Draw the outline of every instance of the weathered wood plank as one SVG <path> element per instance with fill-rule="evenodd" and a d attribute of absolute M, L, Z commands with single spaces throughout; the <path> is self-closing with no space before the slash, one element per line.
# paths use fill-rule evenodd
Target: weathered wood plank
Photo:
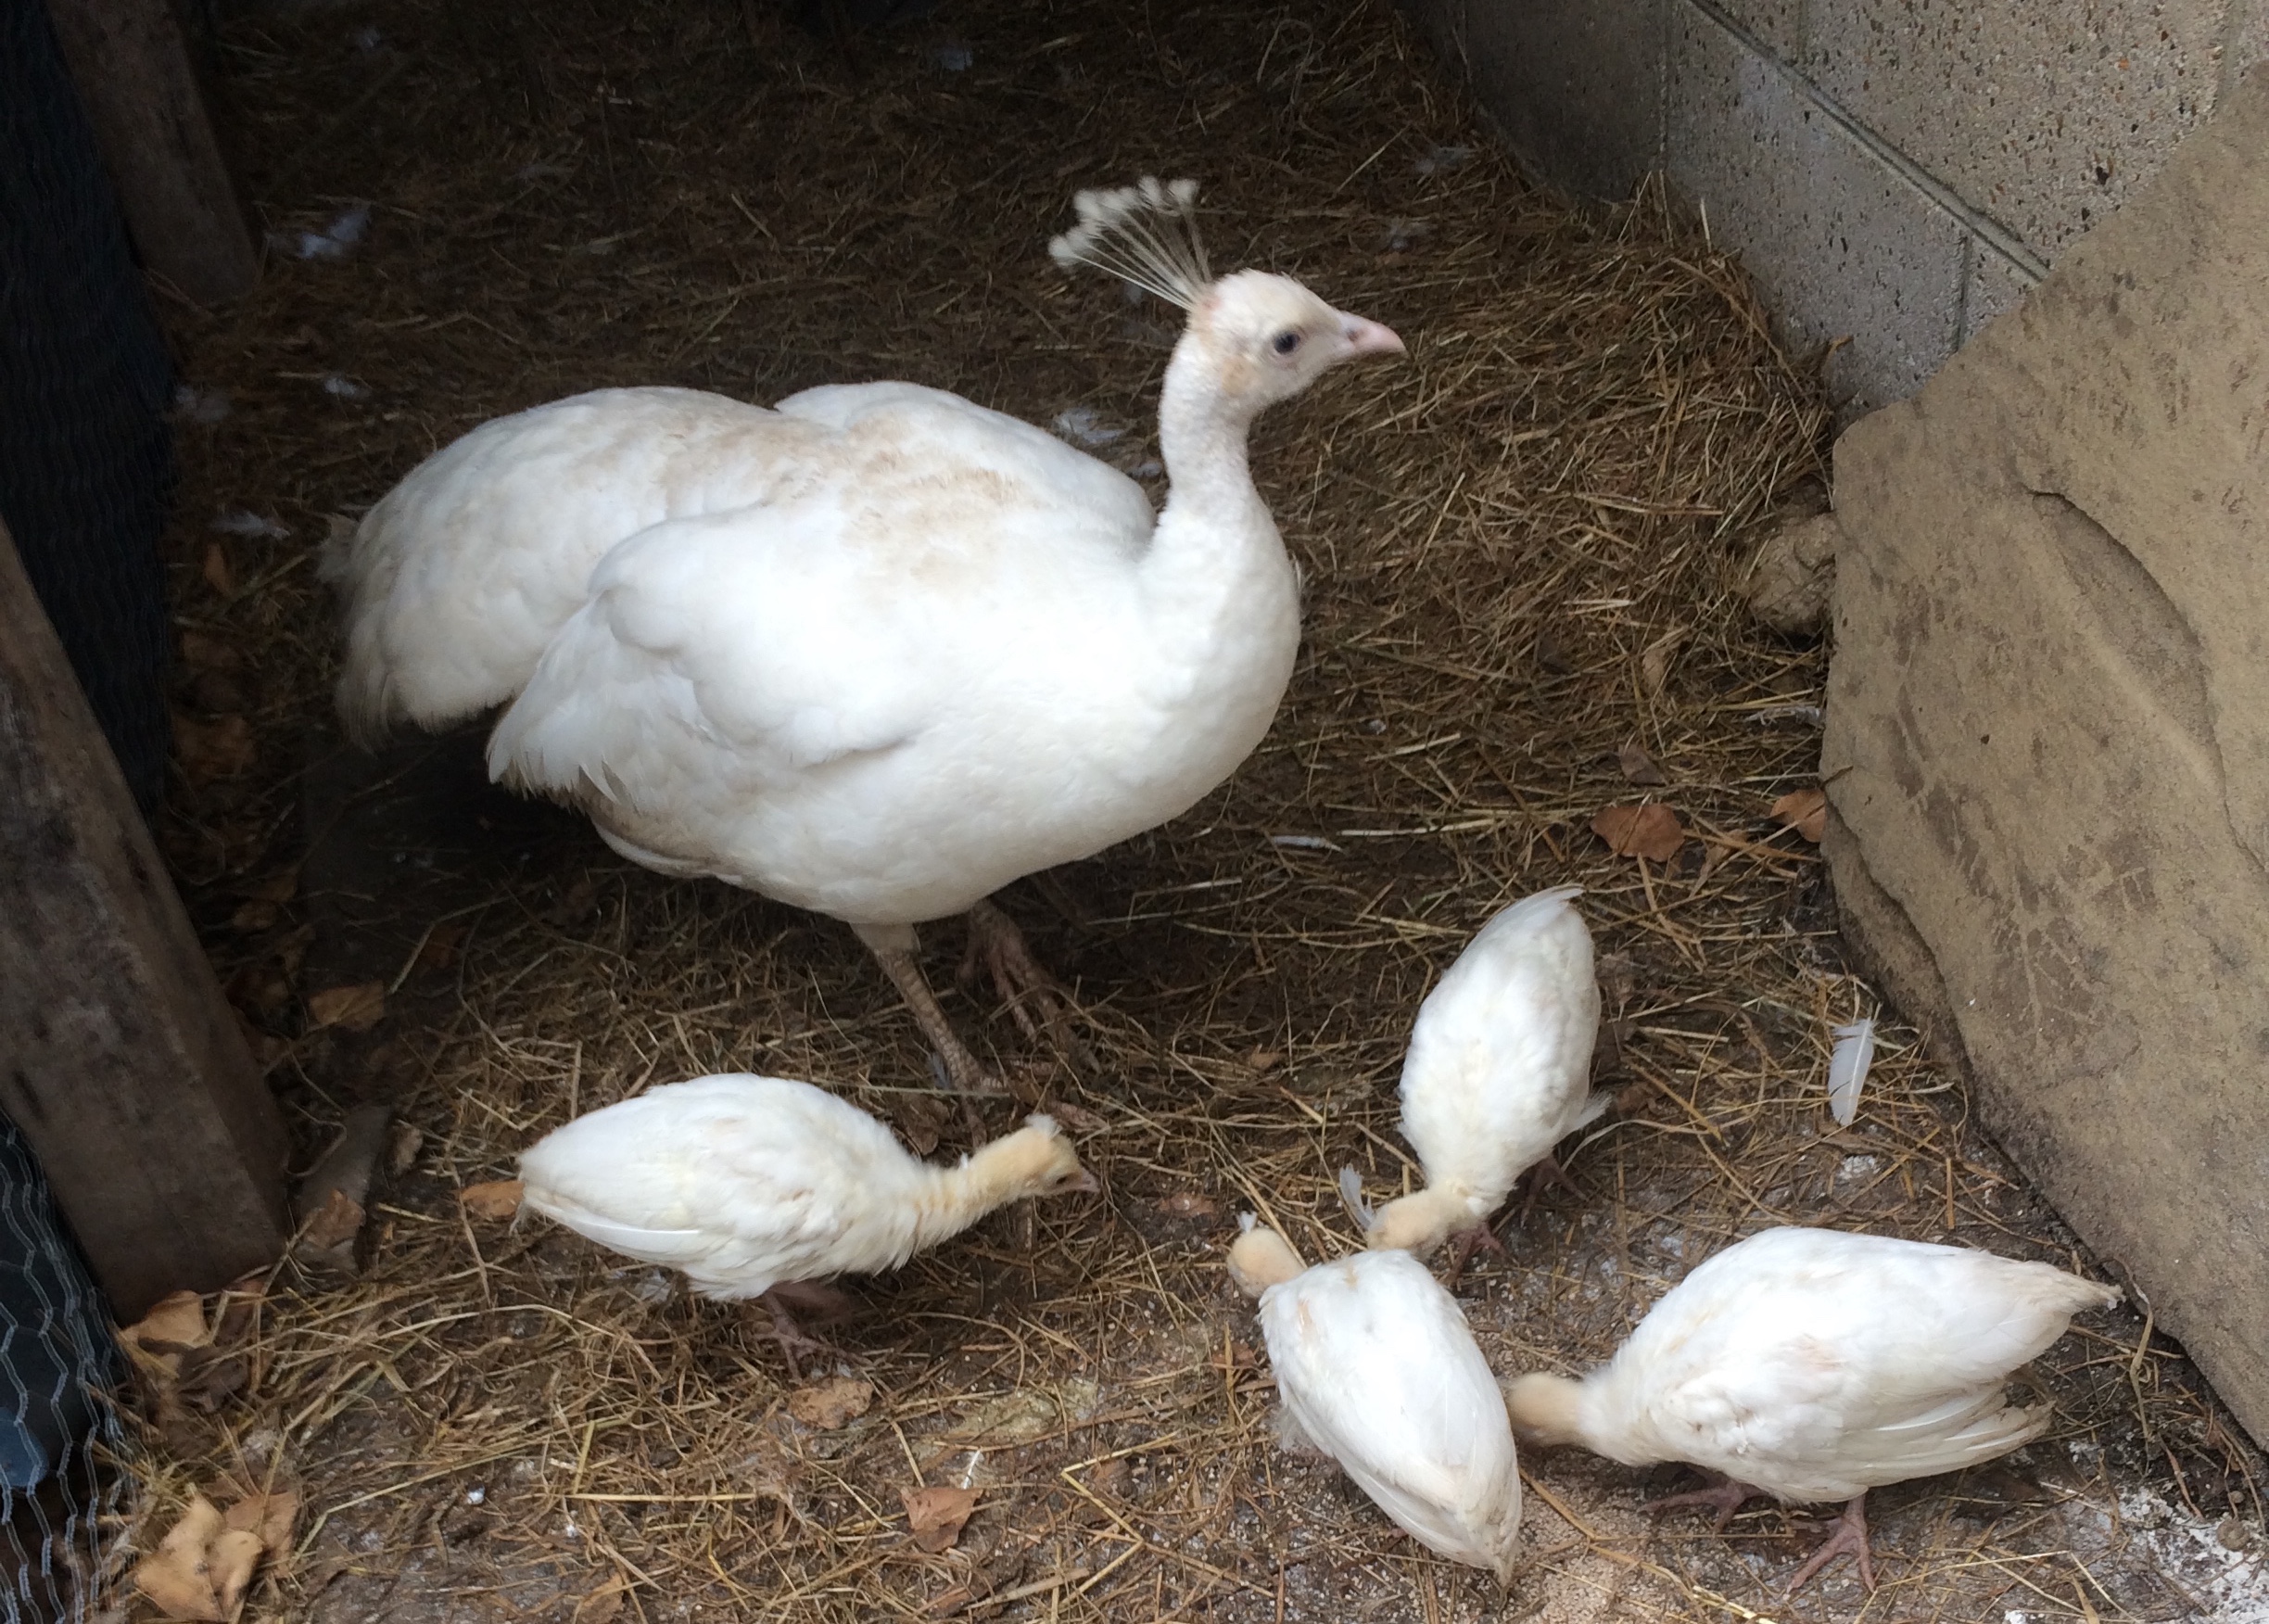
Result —
<path fill-rule="evenodd" d="M 276 1258 L 285 1239 L 285 1130 L 146 830 L 3 527 L 0 530 L 0 1104 L 38 1152 L 57 1198 L 120 1316 L 129 1322 L 166 1291 L 213 1288 Z"/>
<path fill-rule="evenodd" d="M 215 304 L 240 297 L 259 280 L 260 253 L 211 119 L 179 19 L 168 0 L 49 0 L 50 15 L 103 151 L 132 235 L 145 264 L 197 304 Z"/>

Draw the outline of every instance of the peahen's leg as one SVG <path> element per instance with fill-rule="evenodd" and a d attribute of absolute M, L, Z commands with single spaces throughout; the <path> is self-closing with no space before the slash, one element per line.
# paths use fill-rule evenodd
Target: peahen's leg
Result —
<path fill-rule="evenodd" d="M 854 930 L 894 984 L 923 1034 L 941 1059 L 950 1085 L 965 1093 L 984 1094 L 1006 1092 L 1003 1085 L 961 1042 L 931 989 L 916 958 L 914 928 L 905 925 L 854 925 Z"/>
<path fill-rule="evenodd" d="M 1084 1064 L 1089 1057 L 1070 1026 L 1071 1006 L 1061 984 L 1037 962 L 1016 922 L 990 900 L 982 900 L 968 910 L 969 945 L 958 975 L 962 985 L 969 986 L 984 971 L 1026 1038 L 1038 1039 L 1043 1029 L 1060 1050 Z"/>
<path fill-rule="evenodd" d="M 1869 1534 L 1864 1514 L 1865 1491 L 1846 1503 L 1829 1538 L 1790 1580 L 1788 1589 L 1791 1594 L 1817 1576 L 1832 1558 L 1843 1554 L 1855 1557 L 1862 1585 L 1870 1592 L 1877 1587 L 1871 1567 Z"/>

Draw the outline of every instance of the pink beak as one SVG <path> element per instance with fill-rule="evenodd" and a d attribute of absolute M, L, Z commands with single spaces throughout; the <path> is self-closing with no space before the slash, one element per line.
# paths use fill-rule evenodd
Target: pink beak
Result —
<path fill-rule="evenodd" d="M 1339 311 L 1343 326 L 1343 335 L 1351 356 L 1406 354 L 1406 346 L 1395 332 L 1383 324 Z"/>

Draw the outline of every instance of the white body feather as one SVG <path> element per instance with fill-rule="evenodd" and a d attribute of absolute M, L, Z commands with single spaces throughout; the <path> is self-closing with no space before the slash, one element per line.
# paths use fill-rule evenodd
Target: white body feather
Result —
<path fill-rule="evenodd" d="M 1491 918 L 1425 999 L 1415 1021 L 1401 1077 L 1401 1131 L 1426 1168 L 1427 1188 L 1462 1199 L 1468 1223 L 1483 1222 L 1500 1206 L 1522 1173 L 1547 1155 L 1560 1139 L 1600 1114 L 1608 1097 L 1592 1096 L 1588 1082 L 1601 1009 L 1590 932 L 1571 903 L 1581 888 L 1562 887 L 1532 894 Z"/>
<path fill-rule="evenodd" d="M 1506 1577 L 1516 1552 L 1521 1487 L 1514 1443 L 1502 1396 L 1459 1308 L 1423 1265 L 1402 1251 L 1374 1251 L 1318 1265 L 1261 1293 L 1260 1315 L 1282 1403 L 1300 1435 L 1334 1458 L 1396 1523 L 1432 1550 Z"/>
<path fill-rule="evenodd" d="M 939 1167 L 916 1160 L 873 1116 L 809 1084 L 772 1077 L 724 1073 L 665 1085 L 574 1119 L 529 1148 L 520 1160 L 526 1205 L 613 1250 L 684 1272 L 701 1294 L 731 1300 L 760 1296 L 777 1283 L 813 1281 L 841 1273 L 886 1271 L 976 1220 L 994 1203 L 970 1186 L 970 1166 Z"/>
<path fill-rule="evenodd" d="M 1974 1465 L 2018 1448 L 2047 1427 L 2048 1409 L 2009 1406 L 2003 1382 L 2062 1335 L 2072 1313 L 2117 1301 L 2120 1292 L 2041 1263 L 2008 1260 L 1979 1250 L 1790 1226 L 1763 1232 L 1709 1259 L 1656 1304 L 1607 1365 L 1582 1383 L 1578 1429 L 1586 1447 L 1632 1466 L 1669 1459 L 1696 1464 L 1788 1502 L 1846 1501 L 1870 1488 Z"/>
<path fill-rule="evenodd" d="M 1273 524 L 1244 475 L 1243 431 L 1181 436 L 1174 500 L 1159 520 L 1133 481 L 1035 427 L 934 389 L 891 383 L 810 389 L 769 411 L 692 390 L 601 390 L 487 424 L 434 455 L 374 509 L 324 567 L 348 595 L 341 712 L 364 738 L 400 721 L 438 727 L 512 701 L 489 744 L 493 776 L 581 805 L 617 850 L 664 872 L 717 877 L 860 925 L 901 925 L 957 913 L 1018 876 L 1087 855 L 1180 813 L 1225 778 L 1264 734 L 1288 678 L 1298 641 L 1297 580 Z M 1179 353 L 1183 393 L 1203 393 Z"/>
<path fill-rule="evenodd" d="M 1834 1041 L 1828 1073 L 1828 1089 L 1832 1118 L 1840 1125 L 1849 1125 L 1856 1118 L 1860 1098 L 1875 1052 L 1874 1021 L 1865 1019 L 1832 1029 Z"/>

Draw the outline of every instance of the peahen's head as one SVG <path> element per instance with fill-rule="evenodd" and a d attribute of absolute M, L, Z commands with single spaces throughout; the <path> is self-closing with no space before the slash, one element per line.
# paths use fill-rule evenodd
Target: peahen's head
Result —
<path fill-rule="evenodd" d="M 1364 356 L 1404 353 L 1404 345 L 1392 329 L 1332 308 L 1296 280 L 1253 270 L 1212 278 L 1192 215 L 1198 186 L 1189 179 L 1164 184 L 1147 176 L 1138 185 L 1077 194 L 1078 225 L 1051 242 L 1051 256 L 1066 266 L 1087 263 L 1190 311 L 1184 349 L 1193 350 L 1224 400 L 1252 412 L 1299 394 L 1333 365 Z"/>

